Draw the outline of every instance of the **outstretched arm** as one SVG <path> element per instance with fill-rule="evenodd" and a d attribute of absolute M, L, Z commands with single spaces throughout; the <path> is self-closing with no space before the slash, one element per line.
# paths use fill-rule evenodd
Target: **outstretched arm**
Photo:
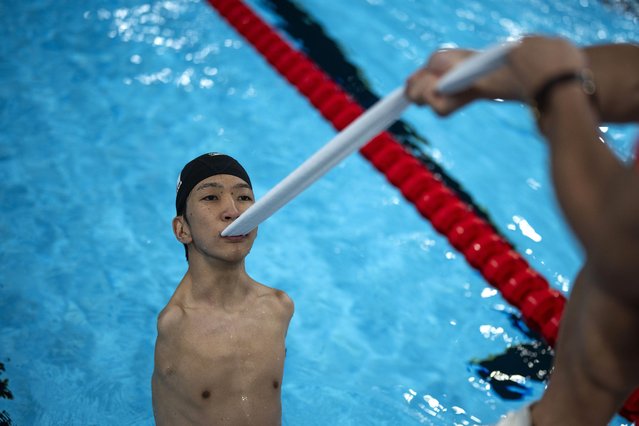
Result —
<path fill-rule="evenodd" d="M 426 65 L 412 75 L 407 82 L 407 96 L 418 105 L 428 105 L 440 115 L 447 115 L 474 100 L 498 98 L 508 100 L 528 101 L 530 95 L 525 89 L 534 89 L 533 85 L 539 83 L 536 77 L 522 82 L 519 76 L 514 73 L 512 68 L 506 66 L 480 79 L 469 89 L 452 96 L 445 96 L 437 93 L 436 88 L 437 81 L 447 72 L 464 60 L 476 53 L 472 50 L 458 49 L 447 49 L 435 52 L 429 59 Z M 639 122 L 639 44 L 607 44 L 580 49 L 594 75 L 598 93 L 596 104 L 600 119 L 605 122 Z M 559 62 L 543 62 L 544 58 L 549 52 L 536 52 L 531 59 L 532 70 L 542 79 L 545 75 L 537 73 L 542 69 L 549 73 L 561 71 L 565 58 L 558 58 Z M 526 38 L 519 51 L 528 50 L 532 41 L 544 40 L 550 43 L 559 43 L 563 40 L 535 37 Z"/>
<path fill-rule="evenodd" d="M 443 74 L 474 53 L 466 50 L 451 50 L 434 53 L 426 66 L 408 79 L 407 95 L 414 102 L 431 106 L 438 114 L 445 115 L 476 99 L 498 98 L 523 101 L 531 100 L 547 82 L 562 74 L 590 69 L 594 77 L 596 92 L 594 98 L 585 94 L 578 80 L 569 80 L 552 86 L 547 93 L 545 105 L 539 120 L 540 129 L 550 143 L 552 172 L 558 198 L 569 222 L 595 266 L 607 267 L 605 274 L 628 269 L 635 259 L 639 258 L 639 175 L 621 162 L 600 140 L 598 125 L 600 121 L 614 121 L 639 120 L 639 46 L 626 44 L 597 46 L 581 49 L 562 39 L 537 37 L 530 37 L 523 40 L 509 55 L 508 65 L 477 81 L 473 87 L 459 94 L 447 96 L 437 93 L 436 84 Z"/>

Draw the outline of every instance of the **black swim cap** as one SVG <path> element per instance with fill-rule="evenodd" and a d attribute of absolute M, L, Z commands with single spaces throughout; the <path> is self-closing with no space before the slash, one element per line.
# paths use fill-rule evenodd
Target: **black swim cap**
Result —
<path fill-rule="evenodd" d="M 183 214 L 186 206 L 186 201 L 191 191 L 198 183 L 207 178 L 215 175 L 226 174 L 235 176 L 243 180 L 252 188 L 251 182 L 247 173 L 243 167 L 234 159 L 228 155 L 217 153 L 208 153 L 198 157 L 186 164 L 181 172 L 177 183 L 176 194 L 176 211 L 177 215 Z"/>

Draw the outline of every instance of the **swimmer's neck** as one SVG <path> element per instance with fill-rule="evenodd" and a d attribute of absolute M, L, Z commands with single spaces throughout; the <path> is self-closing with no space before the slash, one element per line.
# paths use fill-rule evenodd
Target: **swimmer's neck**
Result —
<path fill-rule="evenodd" d="M 180 285 L 185 291 L 185 299 L 197 304 L 204 304 L 213 306 L 226 307 L 240 304 L 245 298 L 251 287 L 252 280 L 246 272 L 244 260 L 233 264 L 224 263 L 214 264 L 207 262 L 190 262 L 189 267 Z"/>

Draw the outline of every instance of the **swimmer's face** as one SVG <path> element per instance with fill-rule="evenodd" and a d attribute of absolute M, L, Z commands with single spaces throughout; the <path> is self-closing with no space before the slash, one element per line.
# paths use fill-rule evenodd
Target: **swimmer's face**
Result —
<path fill-rule="evenodd" d="M 177 232 L 178 239 L 189 246 L 189 258 L 193 257 L 193 252 L 231 262 L 241 260 L 249 253 L 258 231 L 253 229 L 249 234 L 239 237 L 221 237 L 220 233 L 254 203 L 254 194 L 249 185 L 241 179 L 232 175 L 214 175 L 200 182 L 194 187 L 187 199 L 183 225 L 188 233 L 187 242 L 181 240 Z"/>

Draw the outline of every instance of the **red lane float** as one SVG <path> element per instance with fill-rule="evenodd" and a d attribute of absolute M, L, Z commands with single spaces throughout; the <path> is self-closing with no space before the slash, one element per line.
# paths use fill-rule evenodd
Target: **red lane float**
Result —
<path fill-rule="evenodd" d="M 538 273 L 484 220 L 480 217 L 450 189 L 418 160 L 413 157 L 389 132 L 382 132 L 361 149 L 360 153 L 385 175 L 432 225 L 439 232 L 447 237 L 453 247 L 463 253 L 470 265 L 479 270 L 489 283 L 499 290 L 507 302 L 519 309 L 525 322 L 552 346 L 556 341 L 562 312 L 566 301 L 562 294 L 551 288 L 546 280 Z M 210 4 L 285 78 L 339 131 L 343 129 L 363 113 L 364 109 L 304 54 L 296 50 L 246 5 L 240 0 L 209 0 Z M 633 422 L 639 420 L 639 389 L 628 400 L 621 413 Z"/>

